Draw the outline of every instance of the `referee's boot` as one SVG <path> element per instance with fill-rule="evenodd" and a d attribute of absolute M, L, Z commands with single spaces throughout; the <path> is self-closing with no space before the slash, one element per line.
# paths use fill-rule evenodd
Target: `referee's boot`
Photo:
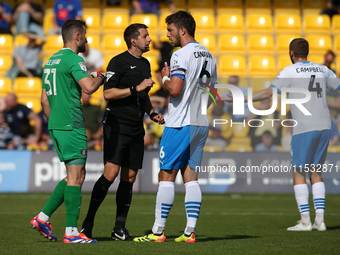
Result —
<path fill-rule="evenodd" d="M 82 227 L 80 233 L 82 233 L 89 238 L 92 239 L 92 233 L 93 227 L 93 223 L 91 222 L 84 221 L 82 225 Z"/>
<path fill-rule="evenodd" d="M 111 236 L 113 240 L 129 241 L 133 241 L 133 238 L 129 235 L 129 231 L 124 227 L 114 227 L 112 231 Z"/>

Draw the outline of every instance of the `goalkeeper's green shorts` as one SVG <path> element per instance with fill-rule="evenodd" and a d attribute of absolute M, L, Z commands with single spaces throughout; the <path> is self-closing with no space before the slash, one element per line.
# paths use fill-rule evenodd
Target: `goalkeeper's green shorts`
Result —
<path fill-rule="evenodd" d="M 80 129 L 66 130 L 58 130 L 54 129 L 49 131 L 59 157 L 60 161 L 65 163 L 67 165 L 76 165 L 74 164 L 80 165 L 86 163 L 87 155 L 87 139 L 86 132 L 85 128 L 78 128 Z"/>

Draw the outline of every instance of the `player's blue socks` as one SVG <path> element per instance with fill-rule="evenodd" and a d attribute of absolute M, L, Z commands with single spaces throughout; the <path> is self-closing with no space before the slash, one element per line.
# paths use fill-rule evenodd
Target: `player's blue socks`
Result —
<path fill-rule="evenodd" d="M 155 220 L 154 225 L 151 231 L 155 234 L 161 234 L 163 231 L 165 227 L 166 221 L 171 208 L 174 202 L 175 192 L 174 184 L 173 182 L 165 181 L 160 181 L 156 199 Z"/>
<path fill-rule="evenodd" d="M 294 185 L 294 188 L 295 196 L 299 210 L 299 211 L 301 215 L 301 220 L 304 225 L 309 225 L 310 223 L 310 214 L 308 198 L 309 198 L 309 193 L 307 184 L 297 184 L 299 185 Z"/>
<path fill-rule="evenodd" d="M 195 234 L 195 230 L 200 210 L 202 199 L 202 194 L 199 186 L 198 181 L 193 181 L 185 183 L 185 188 L 186 192 L 185 197 L 185 206 L 186 210 L 187 222 L 186 228 L 184 232 L 186 235 L 190 235 L 193 231 Z"/>
<path fill-rule="evenodd" d="M 324 182 L 317 182 L 312 185 L 312 190 L 314 203 L 315 213 L 316 213 L 315 222 L 316 225 L 320 225 L 324 221 L 325 201 L 325 187 Z"/>

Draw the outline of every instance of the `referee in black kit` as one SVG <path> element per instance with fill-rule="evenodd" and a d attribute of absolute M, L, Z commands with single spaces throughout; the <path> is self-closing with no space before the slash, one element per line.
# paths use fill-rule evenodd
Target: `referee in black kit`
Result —
<path fill-rule="evenodd" d="M 92 193 L 89 209 L 86 217 L 83 223 L 81 232 L 91 239 L 95 214 L 106 195 L 109 188 L 117 176 L 121 167 L 121 178 L 116 195 L 116 202 L 117 208 L 115 225 L 112 231 L 112 239 L 129 241 L 133 240 L 125 227 L 126 220 L 132 197 L 132 187 L 137 175 L 138 169 L 142 169 L 142 164 L 144 152 L 144 138 L 145 132 L 143 126 L 143 117 L 146 112 L 152 120 L 160 124 L 164 124 L 164 119 L 162 115 L 155 113 L 149 98 L 148 93 L 150 89 L 155 83 L 151 78 L 150 62 L 141 55 L 149 50 L 151 40 L 148 33 L 146 24 L 131 24 L 126 29 L 124 33 L 124 39 L 127 44 L 128 50 L 112 58 L 107 68 L 107 78 L 104 88 L 104 97 L 108 104 L 104 119 L 104 173 L 98 180 L 94 186 Z"/>

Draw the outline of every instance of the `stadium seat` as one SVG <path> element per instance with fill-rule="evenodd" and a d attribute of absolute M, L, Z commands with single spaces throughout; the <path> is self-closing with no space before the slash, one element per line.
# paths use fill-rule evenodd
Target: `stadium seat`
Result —
<path fill-rule="evenodd" d="M 100 37 L 96 32 L 95 34 L 89 33 L 90 34 L 86 34 L 87 41 L 90 47 L 90 48 L 94 48 L 100 50 L 101 48 L 101 44 Z"/>
<path fill-rule="evenodd" d="M 0 97 L 6 96 L 8 94 L 12 92 L 12 80 L 10 78 L 4 77 L 0 77 Z"/>
<path fill-rule="evenodd" d="M 83 19 L 86 23 L 86 32 L 89 33 L 98 33 L 99 35 L 101 28 L 101 14 L 99 9 L 95 8 L 84 8 L 83 11 L 83 15 L 82 17 Z M 84 1 L 87 2 L 89 1 Z"/>
<path fill-rule="evenodd" d="M 200 43 L 200 44 L 204 46 L 215 56 L 216 54 L 216 39 L 215 35 L 209 34 L 198 34 L 195 36 L 195 40 Z"/>
<path fill-rule="evenodd" d="M 163 36 L 167 34 L 167 25 L 165 21 L 166 17 L 172 13 L 169 11 L 164 11 L 162 12 L 161 13 L 159 19 L 159 26 L 158 24 L 159 30 L 159 34 L 160 32 L 161 36 Z"/>
<path fill-rule="evenodd" d="M 118 34 L 104 34 L 102 38 L 102 50 L 103 54 L 107 54 L 107 52 L 124 51 L 127 49 L 126 43 L 125 43 L 123 35 L 120 33 Z"/>
<path fill-rule="evenodd" d="M 176 7 L 177 10 L 186 10 L 186 4 L 185 2 L 187 1 L 179 0 L 172 0 L 172 1 Z M 160 6 L 159 8 L 160 12 L 167 11 L 169 11 L 169 8 L 167 4 L 165 4 L 165 1 L 158 1 L 160 2 Z"/>
<path fill-rule="evenodd" d="M 249 144 L 245 143 L 232 143 L 228 145 L 225 149 L 225 151 L 229 152 L 233 151 L 234 152 L 252 152 L 253 150 L 253 149 Z"/>
<path fill-rule="evenodd" d="M 273 36 L 269 35 L 253 34 L 249 35 L 248 34 L 247 44 L 247 48 L 248 54 L 274 54 L 274 41 Z"/>
<path fill-rule="evenodd" d="M 338 145 L 331 145 L 333 146 L 328 146 L 327 152 L 332 153 L 339 153 L 340 151 L 340 146 Z"/>
<path fill-rule="evenodd" d="M 43 46 L 43 50 L 46 51 L 52 52 L 56 52 L 62 49 L 63 47 L 63 43 L 62 36 L 60 35 L 47 35 L 45 44 Z"/>
<path fill-rule="evenodd" d="M 289 46 L 291 41 L 296 38 L 300 38 L 302 36 L 299 34 L 281 34 L 276 36 L 276 53 L 279 54 L 289 54 Z"/>
<path fill-rule="evenodd" d="M 282 71 L 283 69 L 284 68 L 291 65 L 292 63 L 290 57 L 287 51 L 287 53 L 283 55 L 279 55 L 277 58 L 278 65 L 277 66 L 278 73 Z"/>
<path fill-rule="evenodd" d="M 315 33 L 322 34 L 330 34 L 331 31 L 330 20 L 329 16 L 324 14 L 323 15 L 319 14 L 305 14 L 303 17 L 303 30 L 305 34 L 310 34 L 312 33 L 317 34 Z"/>
<path fill-rule="evenodd" d="M 234 33 L 238 32 L 239 33 L 243 33 L 244 31 L 244 19 L 242 14 L 228 13 L 222 13 L 217 15 L 217 29 L 218 33 L 228 32 L 229 34 L 230 32 Z"/>
<path fill-rule="evenodd" d="M 42 86 L 42 82 L 40 78 L 36 77 L 31 78 L 29 77 L 17 77 L 19 78 L 15 78 L 13 85 L 14 85 L 14 93 L 18 96 L 26 97 L 29 96 L 41 96 Z"/>
<path fill-rule="evenodd" d="M 251 138 L 248 136 L 233 136 L 231 139 L 231 143 L 240 143 L 249 144 L 250 146 L 251 142 Z M 242 127 L 244 130 L 247 126 L 246 127 Z M 247 132 L 248 134 L 248 131 Z"/>
<path fill-rule="evenodd" d="M 249 58 L 248 62 L 249 74 L 250 77 L 275 77 L 276 75 L 276 62 L 273 56 L 271 55 L 250 55 Z"/>
<path fill-rule="evenodd" d="M 311 9 L 315 9 L 319 11 L 327 8 L 327 1 L 323 0 L 302 0 L 302 10 Z"/>
<path fill-rule="evenodd" d="M 315 63 L 319 64 L 323 64 L 324 62 L 324 54 L 309 54 L 308 56 L 308 60 Z"/>
<path fill-rule="evenodd" d="M 12 67 L 13 63 L 13 59 L 11 55 L 12 54 L 7 54 L 4 53 L 0 54 L 0 77 L 1 77 L 5 76 L 6 72 Z"/>
<path fill-rule="evenodd" d="M 90 8 L 98 8 L 98 11 L 100 7 L 100 3 L 99 2 L 101 1 L 96 0 L 85 0 L 81 1 L 82 3 L 83 9 Z"/>
<path fill-rule="evenodd" d="M 247 74 L 246 61 L 245 57 L 242 55 L 232 55 L 226 54 L 228 55 L 221 55 L 219 61 L 219 75 L 221 78 L 225 78 L 230 76 L 232 75 L 236 75 L 242 78 L 246 77 Z"/>
<path fill-rule="evenodd" d="M 43 29 L 46 35 L 48 35 L 50 31 L 53 26 L 53 15 L 54 17 L 53 9 L 49 9 L 47 10 L 46 10 L 44 14 L 43 25 Z M 51 8 L 53 7 L 53 3 L 52 6 Z"/>
<path fill-rule="evenodd" d="M 338 13 L 337 15 L 333 15 L 331 23 L 332 30 L 332 34 L 335 35 L 340 34 L 340 16 Z"/>
<path fill-rule="evenodd" d="M 113 12 L 109 10 L 110 11 L 105 11 L 103 12 L 102 21 L 102 25 L 103 33 L 114 32 L 120 32 L 122 33 L 129 24 L 129 13 L 127 12 Z"/>
<path fill-rule="evenodd" d="M 103 94 L 103 88 L 99 88 L 99 89 L 92 94 L 91 93 L 90 104 L 101 106 L 103 99 L 104 101 Z"/>
<path fill-rule="evenodd" d="M 103 67 L 104 70 L 106 70 L 109 63 L 113 57 L 117 56 L 117 55 L 122 53 L 122 51 L 111 51 L 107 53 L 105 53 L 104 58 L 104 63 L 105 63 Z"/>
<path fill-rule="evenodd" d="M 210 145 L 205 145 L 204 148 L 204 152 L 219 152 L 223 151 L 224 148 L 219 147 L 221 146 L 217 146 L 215 145 L 216 146 Z"/>
<path fill-rule="evenodd" d="M 233 132 L 233 137 L 247 137 L 249 130 L 249 126 L 247 125 L 243 126 L 242 124 L 236 124 L 232 126 Z"/>
<path fill-rule="evenodd" d="M 158 16 L 155 14 L 132 14 L 130 19 L 130 23 L 140 23 L 144 24 L 148 26 L 148 32 L 151 32 L 158 33 Z"/>
<path fill-rule="evenodd" d="M 43 67 L 45 65 L 48 60 L 55 52 L 44 52 L 43 60 L 42 65 Z"/>
<path fill-rule="evenodd" d="M 143 53 L 143 57 L 145 57 L 150 63 L 151 72 L 155 72 L 159 69 L 159 65 L 158 60 L 159 54 L 157 53 L 152 52 L 148 52 L 144 54 Z"/>
<path fill-rule="evenodd" d="M 293 0 L 274 0 L 273 3 L 274 12 L 275 14 L 281 12 L 288 12 L 293 13 L 300 14 L 300 5 L 299 1 Z"/>
<path fill-rule="evenodd" d="M 245 0 L 245 11 L 246 13 L 255 12 L 265 12 L 270 14 L 271 12 L 271 0 Z"/>
<path fill-rule="evenodd" d="M 238 0 L 216 0 L 216 2 L 217 14 L 226 13 L 242 14 L 243 12 L 243 6 L 242 1 Z"/>
<path fill-rule="evenodd" d="M 9 34 L 1 34 L 0 37 L 0 53 L 3 53 L 12 54 L 13 50 L 13 36 Z"/>
<path fill-rule="evenodd" d="M 105 0 L 101 2 L 103 2 L 103 9 L 104 11 L 109 10 L 119 10 L 118 13 L 121 10 L 127 10 L 129 11 L 130 6 L 130 2 L 132 1 L 128 0 L 122 0 L 119 4 L 118 6 L 112 5 L 108 5 L 108 1 Z"/>
<path fill-rule="evenodd" d="M 333 49 L 332 40 L 330 36 L 328 35 L 307 35 L 305 39 L 309 42 L 309 54 L 325 54 L 328 50 L 332 50 Z"/>
<path fill-rule="evenodd" d="M 299 14 L 293 14 L 281 13 L 277 13 L 275 16 L 274 22 L 274 26 L 276 34 L 287 33 L 301 33 L 301 18 Z"/>
<path fill-rule="evenodd" d="M 275 77 L 271 77 L 271 78 L 266 77 L 264 78 L 250 78 L 250 86 L 252 89 L 252 93 L 257 92 L 264 89 L 268 88 L 272 83 L 273 82 Z"/>
<path fill-rule="evenodd" d="M 188 0 L 188 11 L 192 13 L 200 12 L 203 11 L 207 13 L 210 12 L 208 13 L 214 14 L 214 2 L 210 0 Z"/>
<path fill-rule="evenodd" d="M 45 6 L 46 10 L 52 8 L 53 8 L 53 7 L 55 0 L 45 0 Z"/>
<path fill-rule="evenodd" d="M 157 74 L 155 72 L 151 72 L 151 78 L 154 82 L 155 80 L 155 83 L 150 90 L 148 94 L 151 95 L 155 94 L 160 88 L 161 90 L 161 86 L 157 78 Z"/>
<path fill-rule="evenodd" d="M 340 34 L 334 36 L 334 41 L 333 50 L 337 55 L 340 54 Z M 336 61 L 339 62 L 339 61 L 340 60 Z"/>
<path fill-rule="evenodd" d="M 18 97 L 18 103 L 26 106 L 31 109 L 31 110 L 37 114 L 42 110 L 41 104 L 40 97 L 34 96 L 22 97 L 24 96 L 20 95 Z"/>
<path fill-rule="evenodd" d="M 220 34 L 218 37 L 218 48 L 219 54 L 227 53 L 232 54 L 245 54 L 245 39 L 243 35 L 241 34 Z"/>
<path fill-rule="evenodd" d="M 13 43 L 14 48 L 24 45 L 27 45 L 28 43 L 28 38 L 22 34 L 19 34 L 15 36 L 14 39 L 14 45 Z"/>
<path fill-rule="evenodd" d="M 250 14 L 246 14 L 246 22 L 245 26 L 247 34 L 248 33 L 258 32 L 263 33 L 272 33 L 272 17 L 270 14 L 262 13 L 264 14 L 254 13 L 248 13 Z"/>
<path fill-rule="evenodd" d="M 193 13 L 192 15 L 194 18 L 196 22 L 196 34 L 201 33 L 215 33 L 215 16 L 211 14 L 207 13 L 203 13 L 199 12 L 201 13 Z"/>

